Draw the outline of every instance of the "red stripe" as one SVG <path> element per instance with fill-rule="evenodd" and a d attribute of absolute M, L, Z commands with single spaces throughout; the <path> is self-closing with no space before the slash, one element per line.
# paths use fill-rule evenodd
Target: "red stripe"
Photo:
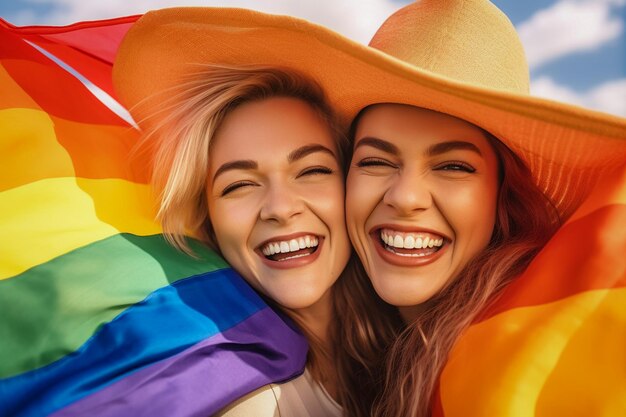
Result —
<path fill-rule="evenodd" d="M 3 27 L 25 39 L 38 45 L 61 59 L 111 96 L 115 97 L 111 79 L 111 71 L 115 56 L 122 40 L 128 30 L 140 15 L 89 22 L 80 22 L 66 26 L 33 26 L 17 27 L 0 19 L 0 27 Z"/>
<path fill-rule="evenodd" d="M 106 92 L 112 97 L 116 98 L 112 81 L 112 64 L 109 62 L 75 49 L 70 46 L 61 44 L 57 42 L 48 40 L 46 38 L 38 36 L 30 36 L 25 38 L 27 39 L 55 56 L 67 64 L 94 84 Z"/>
<path fill-rule="evenodd" d="M 544 249 L 534 260 L 526 272 L 508 286 L 498 301 L 481 316 L 480 321 L 510 309 L 553 302 L 576 294 L 593 290 L 626 287 L 626 245 L 623 228 L 626 223 L 626 205 L 612 204 L 601 208 L 562 227 Z"/>
<path fill-rule="evenodd" d="M 48 58 L 6 29 L 0 28 L 0 56 L 1 64 L 13 79 L 46 113 L 62 118 L 87 123 L 127 126 L 127 123 L 112 112 L 90 93 L 86 87 L 77 79 Z"/>
<path fill-rule="evenodd" d="M 86 21 L 73 23 L 69 25 L 60 26 L 36 25 L 16 26 L 5 20 L 0 17 L 0 28 L 5 28 L 20 34 L 44 34 L 61 33 L 88 28 L 103 27 L 113 25 L 120 25 L 126 23 L 132 23 L 139 19 L 142 15 L 134 15 L 130 16 L 121 17 L 92 21 Z"/>

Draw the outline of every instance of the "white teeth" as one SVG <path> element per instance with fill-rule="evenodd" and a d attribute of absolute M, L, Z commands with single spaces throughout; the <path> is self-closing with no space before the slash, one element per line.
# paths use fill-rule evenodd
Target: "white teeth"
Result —
<path fill-rule="evenodd" d="M 432 236 L 423 236 L 423 233 L 394 233 L 387 230 L 381 230 L 380 236 L 382 241 L 388 246 L 396 248 L 413 249 L 417 249 L 439 247 L 443 246 L 444 238 L 436 238 Z"/>
<path fill-rule="evenodd" d="M 288 241 L 277 241 L 268 243 L 261 248 L 261 252 L 266 256 L 270 256 L 275 254 L 282 253 L 296 252 L 302 249 L 318 246 L 319 242 L 318 238 L 314 236 L 308 235 L 296 239 L 292 239 Z M 306 256 L 309 254 L 302 254 L 302 256 Z"/>

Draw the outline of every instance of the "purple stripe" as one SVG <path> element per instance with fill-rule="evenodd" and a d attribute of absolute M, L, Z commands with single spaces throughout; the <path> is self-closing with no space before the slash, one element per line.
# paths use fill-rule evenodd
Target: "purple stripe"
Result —
<path fill-rule="evenodd" d="M 303 371 L 306 359 L 307 342 L 296 330 L 288 326 L 269 308 L 265 308 L 234 327 L 207 339 L 172 357 L 140 370 L 96 393 L 91 395 L 56 412 L 53 417 L 87 416 L 111 417 L 128 416 L 148 416 L 205 417 L 211 415 L 242 396 L 266 384 L 290 379 Z"/>

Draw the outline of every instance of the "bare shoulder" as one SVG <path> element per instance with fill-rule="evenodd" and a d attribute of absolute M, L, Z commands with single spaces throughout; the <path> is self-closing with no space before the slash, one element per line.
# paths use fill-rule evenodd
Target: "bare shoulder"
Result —
<path fill-rule="evenodd" d="M 278 407 L 276 398 L 271 385 L 266 385 L 250 393 L 231 404 L 219 412 L 216 416 L 223 417 L 247 417 L 251 416 L 266 417 L 280 417 L 280 413 Z"/>

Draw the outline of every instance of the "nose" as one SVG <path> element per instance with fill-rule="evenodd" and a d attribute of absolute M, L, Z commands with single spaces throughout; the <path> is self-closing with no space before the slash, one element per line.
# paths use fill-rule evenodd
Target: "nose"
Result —
<path fill-rule="evenodd" d="M 304 206 L 304 202 L 297 192 L 286 185 L 287 184 L 268 184 L 266 196 L 260 211 L 260 219 L 264 221 L 272 221 L 280 223 L 285 223 L 295 216 L 303 212 Z"/>
<path fill-rule="evenodd" d="M 424 210 L 432 206 L 433 202 L 432 191 L 427 179 L 417 174 L 406 171 L 401 171 L 394 177 L 392 182 L 384 195 L 383 202 L 388 206 L 392 207 L 399 215 L 404 216 L 409 215 L 417 211 Z"/>

